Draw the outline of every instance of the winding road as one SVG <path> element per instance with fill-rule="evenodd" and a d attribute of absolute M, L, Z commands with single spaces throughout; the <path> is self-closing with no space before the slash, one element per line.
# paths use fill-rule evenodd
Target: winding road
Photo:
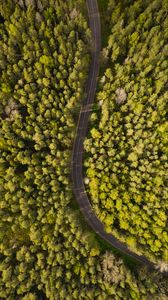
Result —
<path fill-rule="evenodd" d="M 90 66 L 88 78 L 85 90 L 86 96 L 83 102 L 80 112 L 77 126 L 76 135 L 73 147 L 72 160 L 72 170 L 71 177 L 72 175 L 73 188 L 74 194 L 79 205 L 80 209 L 84 216 L 87 222 L 98 235 L 106 241 L 113 247 L 117 249 L 123 253 L 137 261 L 138 263 L 146 265 L 150 268 L 155 268 L 154 263 L 150 262 L 145 256 L 137 254 L 128 249 L 127 245 L 125 243 L 121 242 L 111 234 L 107 233 L 104 228 L 104 224 L 98 219 L 93 210 L 91 205 L 87 194 L 85 189 L 83 177 L 83 144 L 85 137 L 87 133 L 90 114 L 94 100 L 96 89 L 97 82 L 99 71 L 99 58 L 101 47 L 101 31 L 100 18 L 97 0 L 86 0 L 87 7 L 89 18 L 89 24 L 92 32 L 92 36 L 93 42 L 91 54 L 92 58 Z"/>

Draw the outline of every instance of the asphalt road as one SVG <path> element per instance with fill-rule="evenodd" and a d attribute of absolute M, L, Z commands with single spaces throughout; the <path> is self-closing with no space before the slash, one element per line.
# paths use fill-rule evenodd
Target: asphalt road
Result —
<path fill-rule="evenodd" d="M 92 33 L 92 38 L 93 42 L 91 54 L 92 58 L 90 66 L 88 78 L 85 89 L 86 98 L 84 100 L 80 112 L 77 126 L 76 135 L 73 147 L 72 160 L 72 176 L 73 188 L 74 194 L 79 205 L 80 209 L 84 216 L 87 222 L 97 234 L 115 248 L 137 261 L 139 263 L 146 265 L 150 268 L 154 268 L 155 267 L 154 263 L 150 262 L 145 256 L 137 254 L 129 250 L 126 244 L 120 241 L 111 234 L 106 233 L 104 229 L 104 224 L 98 219 L 93 210 L 91 205 L 87 194 L 85 189 L 83 177 L 83 144 L 85 137 L 87 133 L 90 114 L 91 109 L 94 101 L 99 71 L 99 58 L 101 47 L 101 31 L 100 18 L 97 0 L 86 0 L 89 18 L 89 23 Z"/>

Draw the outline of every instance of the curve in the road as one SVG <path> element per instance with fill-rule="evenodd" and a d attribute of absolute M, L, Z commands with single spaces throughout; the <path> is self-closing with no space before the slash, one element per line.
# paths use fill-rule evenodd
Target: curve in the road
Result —
<path fill-rule="evenodd" d="M 87 132 L 89 119 L 90 114 L 94 100 L 96 89 L 97 82 L 99 71 L 99 56 L 101 48 L 101 31 L 100 18 L 97 0 L 86 0 L 87 7 L 89 18 L 89 23 L 92 33 L 93 44 L 91 53 L 92 57 L 88 78 L 86 85 L 85 92 L 86 96 L 83 102 L 80 112 L 77 126 L 76 135 L 73 147 L 72 160 L 72 176 L 73 188 L 74 194 L 81 210 L 87 222 L 97 234 L 115 248 L 137 261 L 139 263 L 144 264 L 151 268 L 155 267 L 154 263 L 150 262 L 144 255 L 139 255 L 129 250 L 126 244 L 120 241 L 111 234 L 107 233 L 104 228 L 104 224 L 98 219 L 93 210 L 91 205 L 87 194 L 85 189 L 83 177 L 83 167 L 82 169 L 83 161 L 83 143 Z"/>

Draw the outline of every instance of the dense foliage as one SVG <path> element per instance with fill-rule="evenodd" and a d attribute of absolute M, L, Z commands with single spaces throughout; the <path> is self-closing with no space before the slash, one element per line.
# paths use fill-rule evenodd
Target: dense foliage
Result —
<path fill-rule="evenodd" d="M 0 0 L 0 7 L 1 18 L 0 31 L 1 36 L 0 45 L 0 189 L 1 193 L 0 202 L 0 299 L 15 300 L 21 300 L 100 299 L 140 299 L 166 299 L 167 295 L 166 286 L 166 281 L 161 275 L 149 274 L 144 268 L 137 274 L 129 269 L 124 263 L 110 252 L 105 252 L 96 239 L 94 234 L 83 224 L 79 210 L 76 206 L 72 194 L 70 180 L 70 161 L 75 129 L 76 113 L 75 107 L 79 107 L 89 63 L 88 49 L 87 45 L 91 37 L 83 13 L 85 6 L 84 1 L 40 0 L 10 0 L 4 1 Z"/>
<path fill-rule="evenodd" d="M 168 232 L 167 221 L 168 203 L 166 182 L 167 166 L 167 134 L 168 130 L 167 115 L 167 101 L 168 93 L 167 89 L 168 75 L 168 47 L 167 43 L 168 33 L 167 1 L 144 1 L 140 0 L 134 1 L 120 1 L 110 0 L 109 7 L 111 34 L 108 40 L 108 46 L 103 50 L 102 55 L 106 68 L 99 83 L 99 91 L 97 95 L 97 103 L 91 117 L 92 121 L 90 132 L 85 142 L 85 147 L 87 154 L 85 162 L 88 190 L 96 213 L 106 226 L 106 230 L 127 243 L 136 252 L 146 253 L 152 260 L 168 262 Z"/>

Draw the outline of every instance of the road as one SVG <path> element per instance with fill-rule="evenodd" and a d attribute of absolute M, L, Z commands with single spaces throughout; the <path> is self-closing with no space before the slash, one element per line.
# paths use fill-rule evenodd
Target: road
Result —
<path fill-rule="evenodd" d="M 153 269 L 155 267 L 154 263 L 150 262 L 145 256 L 137 254 L 129 250 L 126 244 L 120 241 L 111 234 L 106 233 L 104 227 L 103 223 L 98 219 L 93 210 L 91 205 L 87 194 L 85 189 L 83 177 L 83 144 L 85 137 L 87 133 L 90 114 L 91 109 L 94 101 L 99 71 L 99 58 L 101 47 L 101 31 L 100 18 L 97 0 L 86 0 L 87 7 L 89 18 L 89 24 L 92 32 L 92 36 L 93 42 L 91 54 L 92 58 L 89 71 L 88 78 L 85 89 L 86 96 L 83 102 L 80 112 L 77 126 L 76 135 L 73 147 L 72 160 L 72 178 L 73 188 L 74 194 L 79 205 L 80 209 L 84 216 L 87 222 L 97 234 L 115 248 L 119 250 L 123 253 L 137 261 L 137 262 L 148 266 L 148 267 Z"/>

